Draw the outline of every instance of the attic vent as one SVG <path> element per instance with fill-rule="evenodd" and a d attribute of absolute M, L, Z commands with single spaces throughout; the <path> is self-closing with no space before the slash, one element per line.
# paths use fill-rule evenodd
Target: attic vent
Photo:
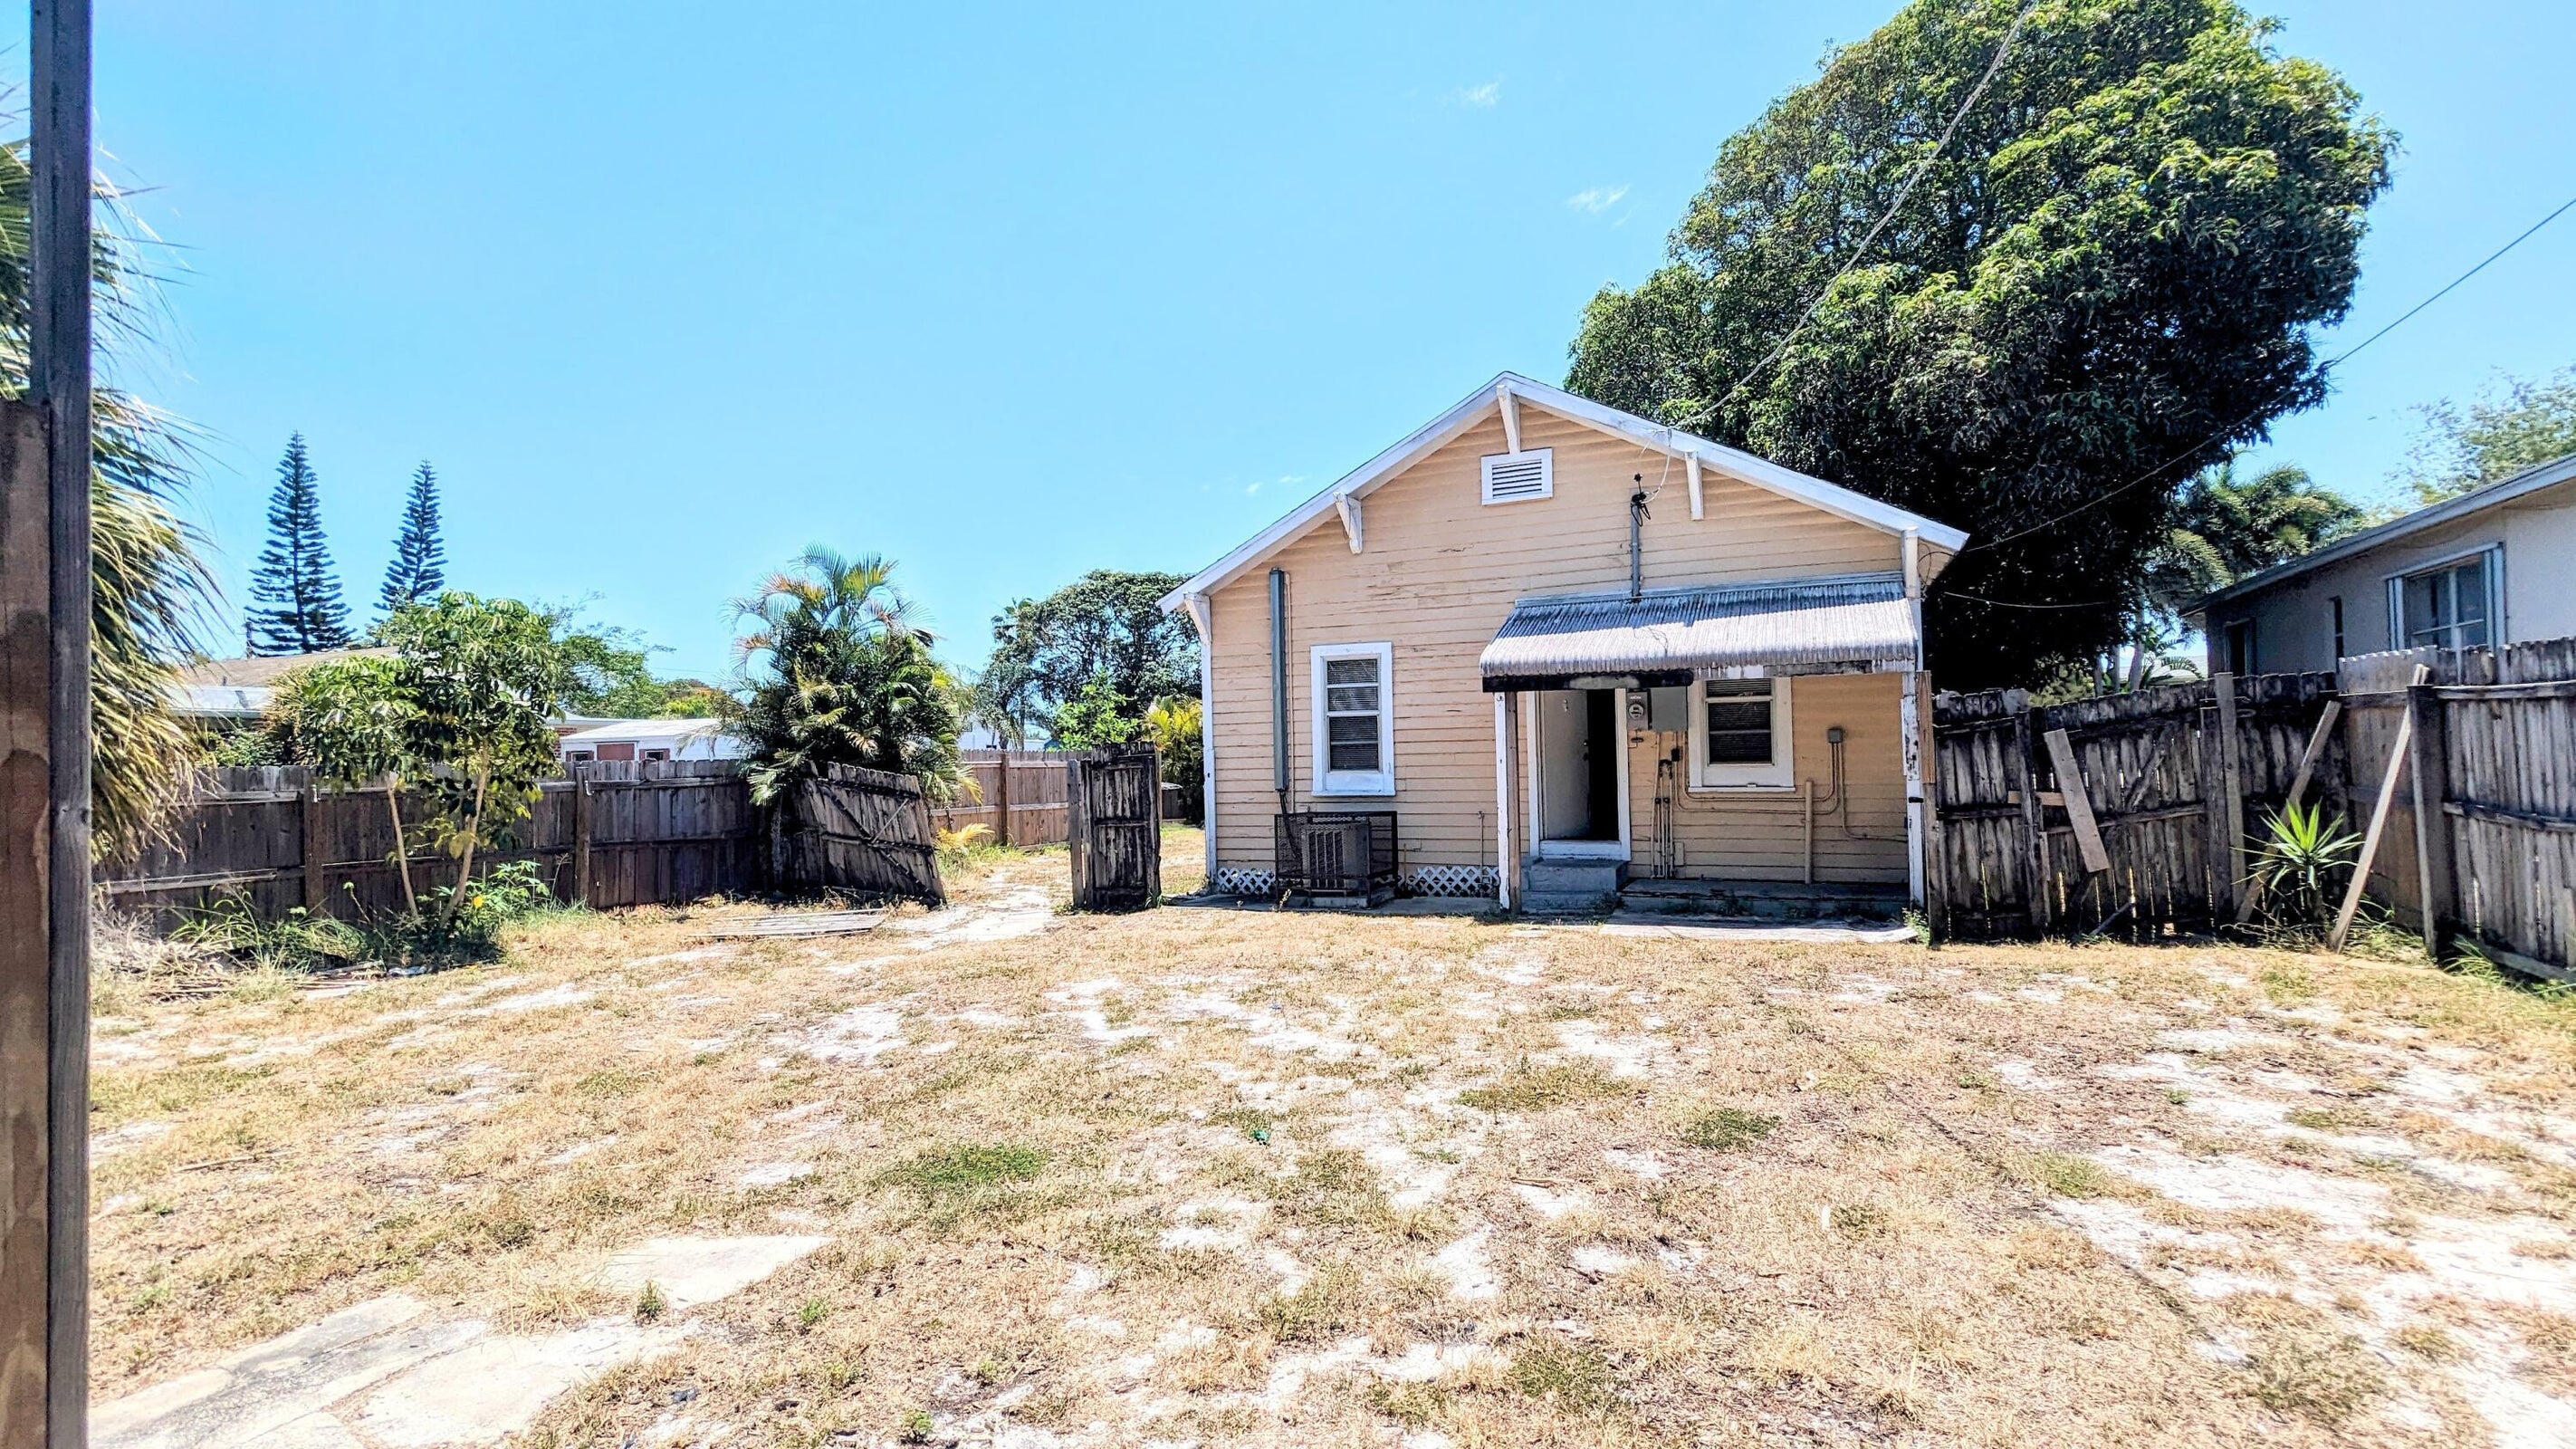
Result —
<path fill-rule="evenodd" d="M 1543 448 L 1518 453 L 1484 456 L 1482 461 L 1483 502 L 1490 504 L 1545 498 L 1553 495 L 1552 450 Z"/>

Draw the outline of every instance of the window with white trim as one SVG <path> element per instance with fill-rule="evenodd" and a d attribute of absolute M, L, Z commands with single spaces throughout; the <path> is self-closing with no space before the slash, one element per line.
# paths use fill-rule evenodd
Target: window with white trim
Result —
<path fill-rule="evenodd" d="M 2498 639 L 2502 550 L 2493 546 L 2478 553 L 2389 579 L 2392 648 L 2438 647 L 2456 649 L 2490 645 Z"/>
<path fill-rule="evenodd" d="M 1481 460 L 1482 501 L 1488 505 L 1552 497 L 1552 449 L 1540 448 L 1521 452 L 1484 456 Z"/>
<path fill-rule="evenodd" d="M 1311 652 L 1311 698 L 1313 702 L 1312 775 L 1315 795 L 1391 795 L 1394 791 L 1392 738 L 1391 643 L 1316 645 Z"/>
<path fill-rule="evenodd" d="M 1786 789 L 1794 784 L 1794 756 L 1791 731 L 1791 679 L 1775 678 L 1704 680 L 1692 686 L 1690 732 L 1691 768 L 1690 787 L 1697 790 Z"/>

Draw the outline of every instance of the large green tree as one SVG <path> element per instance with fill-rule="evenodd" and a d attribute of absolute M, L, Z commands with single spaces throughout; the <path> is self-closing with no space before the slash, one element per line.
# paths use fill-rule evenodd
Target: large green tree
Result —
<path fill-rule="evenodd" d="M 977 685 L 977 709 L 989 725 L 1022 739 L 1036 726 L 1055 730 L 1059 717 L 1101 679 L 1120 701 L 1124 716 L 1141 727 L 1143 712 L 1158 698 L 1197 691 L 1197 643 L 1188 623 L 1160 608 L 1158 601 L 1185 580 L 1175 574 L 1097 570 L 1044 598 L 1013 601 L 993 621 L 994 649 Z"/>
<path fill-rule="evenodd" d="M 1714 437 L 1966 529 L 1976 536 L 1928 600 L 1932 658 L 1948 684 L 2028 683 L 2120 642 L 2146 558 L 2164 541 L 2181 481 L 2262 435 L 2269 420 L 2322 398 L 2325 382 L 2309 336 L 2343 315 L 2356 279 L 2365 209 L 2385 186 L 2391 138 L 2332 70 L 2274 49 L 2269 28 L 2226 0 L 2036 0 L 1998 65 L 2016 0 L 1917 0 L 1723 145 L 1710 179 L 1670 238 L 1671 262 L 1632 290 L 1605 289 L 1587 307 L 1568 382 L 1582 394 Z M 1906 186 L 1992 65 L 1992 81 L 1912 187 Z"/>
<path fill-rule="evenodd" d="M 104 380 L 92 390 L 92 806 L 96 845 L 103 856 L 130 854 L 157 830 L 195 752 L 190 734 L 173 709 L 177 662 L 193 653 L 214 592 L 198 554 L 201 541 L 173 509 L 193 476 L 192 434 L 178 420 Z M 111 377 L 121 360 L 154 352 L 167 315 L 155 302 L 148 275 L 110 188 L 99 186 L 105 219 L 97 234 L 92 291 L 102 373 Z M 29 289 L 30 185 L 27 142 L 22 138 L 0 144 L 0 396 L 23 397 L 28 387 L 31 304 Z"/>
<path fill-rule="evenodd" d="M 744 771 L 756 798 L 765 801 L 796 781 L 821 775 L 833 764 L 915 775 L 933 800 L 949 799 L 957 785 L 962 690 L 931 654 L 932 637 L 913 622 L 906 599 L 892 586 L 892 563 L 875 556 L 848 557 L 815 547 L 735 606 L 746 631 L 736 640 L 744 674 L 742 699 L 720 696 L 720 714 L 751 751 Z"/>
<path fill-rule="evenodd" d="M 250 578 L 252 602 L 246 626 L 246 645 L 250 653 L 268 655 L 299 654 L 347 647 L 354 639 L 320 516 L 319 487 L 302 434 L 292 434 L 279 463 L 267 515 L 269 535 Z"/>

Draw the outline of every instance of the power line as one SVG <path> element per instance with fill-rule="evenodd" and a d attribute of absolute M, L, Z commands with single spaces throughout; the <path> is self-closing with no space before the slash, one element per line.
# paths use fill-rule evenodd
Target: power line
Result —
<path fill-rule="evenodd" d="M 2194 457 L 2213 442 L 2234 432 L 2261 412 L 2272 399 L 2268 399 L 2161 464 L 2051 518 L 1963 548 L 1962 555 L 1994 547 L 2062 523 L 2150 481 Z M 2321 380 L 2339 366 L 2434 304 L 2576 206 L 2576 196 L 2572 196 L 2502 246 L 2348 350 L 2321 364 L 2314 377 Z"/>
<path fill-rule="evenodd" d="M 1807 324 L 1832 288 L 1859 264 L 1882 230 L 1890 223 L 1933 162 L 1938 159 L 1968 115 L 1996 77 L 2009 54 L 2017 34 L 2036 7 L 2038 0 L 2027 0 L 2003 36 L 1986 69 L 1940 135 L 1931 151 L 1919 160 L 1900 185 L 1886 209 L 1871 226 L 1845 264 L 1814 294 L 1796 321 L 1769 353 L 1741 374 L 1702 415 L 1693 418 L 1690 425 L 1697 426 L 1756 375 L 1776 361 Z"/>

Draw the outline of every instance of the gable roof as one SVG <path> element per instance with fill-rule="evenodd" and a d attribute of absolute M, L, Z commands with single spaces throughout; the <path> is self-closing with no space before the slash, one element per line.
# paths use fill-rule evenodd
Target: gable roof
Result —
<path fill-rule="evenodd" d="M 2267 567 L 2198 599 L 2184 612 L 2198 616 L 2212 604 L 2231 600 L 2427 529 L 2518 500 L 2530 494 L 2576 480 L 2576 453 L 2533 466 L 2499 481 L 2405 515 L 2387 523 L 2346 536 L 2299 557 Z"/>
<path fill-rule="evenodd" d="M 1322 490 L 1258 534 L 1166 595 L 1160 602 L 1166 610 L 1178 609 L 1188 597 L 1218 589 L 1335 512 L 1341 499 L 1358 499 L 1459 436 L 1500 406 L 1500 392 L 1506 388 L 1519 401 L 1677 459 L 1697 457 L 1704 468 L 1892 535 L 1914 530 L 1925 544 L 1944 552 L 1957 552 L 1969 536 L 1963 531 L 1746 453 L 1507 371 L 1479 387 L 1434 420 Z"/>

